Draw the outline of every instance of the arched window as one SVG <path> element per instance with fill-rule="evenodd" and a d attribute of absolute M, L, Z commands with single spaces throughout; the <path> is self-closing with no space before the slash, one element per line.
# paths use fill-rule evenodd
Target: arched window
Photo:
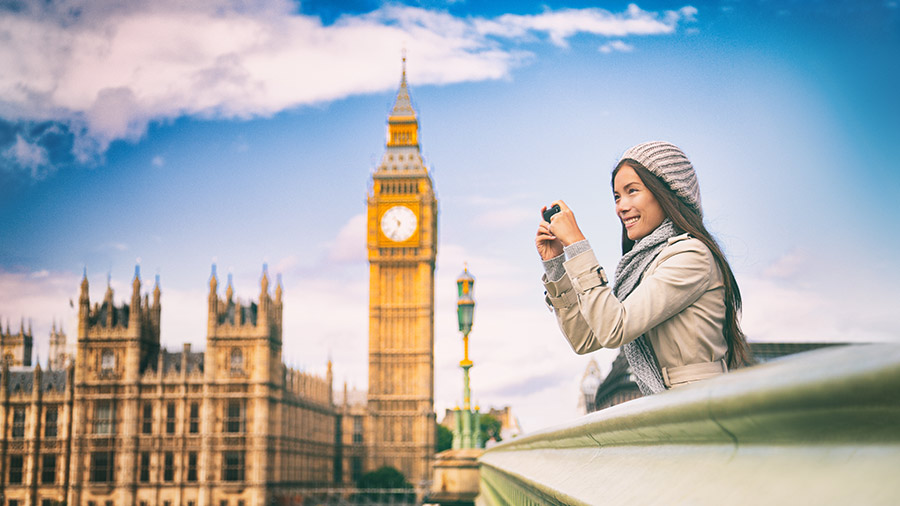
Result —
<path fill-rule="evenodd" d="M 106 371 L 112 371 L 115 367 L 115 355 L 113 350 L 103 350 L 101 357 L 101 370 Z"/>
<path fill-rule="evenodd" d="M 234 348 L 231 350 L 230 361 L 230 367 L 233 372 L 238 372 L 243 371 L 243 356 L 242 352 L 240 348 Z"/>

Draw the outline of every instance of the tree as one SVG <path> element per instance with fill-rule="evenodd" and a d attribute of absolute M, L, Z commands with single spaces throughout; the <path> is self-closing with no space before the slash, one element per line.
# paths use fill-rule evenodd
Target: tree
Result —
<path fill-rule="evenodd" d="M 451 430 L 440 424 L 437 424 L 437 439 L 436 452 L 441 452 L 450 449 L 452 446 L 453 435 Z"/>
<path fill-rule="evenodd" d="M 495 417 L 489 414 L 482 414 L 480 418 L 480 427 L 484 440 L 486 441 L 492 438 L 498 442 L 502 441 L 501 434 L 502 423 Z"/>
<path fill-rule="evenodd" d="M 364 474 L 357 482 L 357 487 L 362 490 L 361 499 L 369 501 L 397 501 L 408 502 L 415 497 L 412 491 L 413 487 L 406 479 L 404 475 L 398 470 L 390 466 L 385 466 L 374 471 Z M 411 492 L 402 492 L 396 493 L 386 492 L 386 489 L 409 489 Z"/>

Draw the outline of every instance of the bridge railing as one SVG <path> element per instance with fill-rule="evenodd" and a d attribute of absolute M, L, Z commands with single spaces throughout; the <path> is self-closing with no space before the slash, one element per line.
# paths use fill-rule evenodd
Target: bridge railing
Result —
<path fill-rule="evenodd" d="M 900 344 L 849 346 L 803 353 L 601 410 L 568 423 L 509 441 L 486 451 L 481 458 L 481 505 L 678 504 L 900 504 Z"/>

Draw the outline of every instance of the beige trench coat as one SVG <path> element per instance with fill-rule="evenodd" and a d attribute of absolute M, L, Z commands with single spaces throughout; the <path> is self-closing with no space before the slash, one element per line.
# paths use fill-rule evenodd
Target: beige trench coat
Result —
<path fill-rule="evenodd" d="M 577 255 L 564 263 L 566 274 L 556 283 L 543 279 L 547 294 L 546 300 L 556 314 L 561 329 L 576 353 L 583 354 L 602 348 L 618 348 L 645 334 L 654 349 L 667 388 L 727 372 L 725 360 L 727 348 L 723 333 L 725 318 L 725 294 L 722 274 L 711 252 L 701 241 L 686 234 L 668 239 L 668 243 L 648 267 L 638 285 L 623 302 L 617 300 L 592 250 Z"/>

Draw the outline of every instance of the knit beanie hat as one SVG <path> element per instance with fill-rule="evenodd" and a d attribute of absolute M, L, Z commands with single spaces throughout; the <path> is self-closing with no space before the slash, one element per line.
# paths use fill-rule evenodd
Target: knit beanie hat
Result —
<path fill-rule="evenodd" d="M 652 141 L 639 144 L 630 148 L 624 152 L 619 162 L 625 159 L 631 159 L 637 161 L 652 173 L 657 176 L 679 197 L 690 207 L 702 216 L 699 185 L 694 168 L 683 151 L 671 143 L 660 141 Z"/>

